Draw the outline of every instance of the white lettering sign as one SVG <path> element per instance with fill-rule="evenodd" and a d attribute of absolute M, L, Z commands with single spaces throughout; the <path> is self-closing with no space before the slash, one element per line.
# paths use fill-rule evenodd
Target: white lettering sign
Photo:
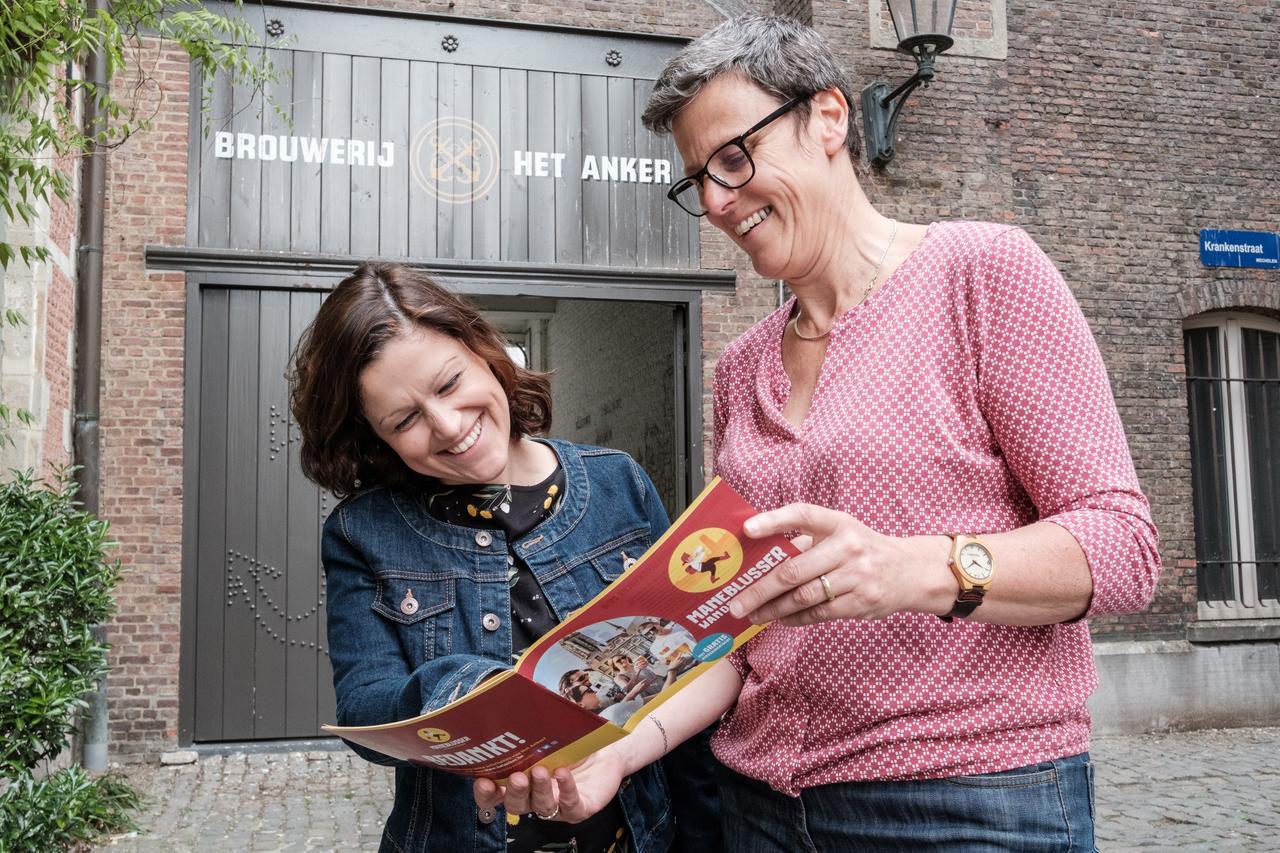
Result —
<path fill-rule="evenodd" d="M 1207 249 L 1211 251 L 1253 254 L 1262 254 L 1265 250 L 1263 245 L 1259 244 L 1247 244 L 1227 243 L 1208 241 L 1205 243 Z"/>
<path fill-rule="evenodd" d="M 390 141 L 379 142 L 372 140 L 266 135 L 221 131 L 214 133 L 214 156 L 223 159 L 254 159 L 266 161 L 296 162 L 300 156 L 303 163 L 328 163 L 334 165 L 371 166 L 390 169 L 395 163 L 395 143 Z"/>
<path fill-rule="evenodd" d="M 672 166 L 670 160 L 660 159 L 588 154 L 584 156 L 578 173 L 581 180 L 588 180 L 627 183 L 659 183 L 666 184 L 671 182 Z M 514 176 L 562 178 L 564 173 L 563 166 L 566 153 L 523 150 L 512 151 L 511 169 Z"/>
<path fill-rule="evenodd" d="M 545 177 L 552 176 L 559 178 L 563 176 L 563 162 L 566 154 L 558 152 L 524 151 L 518 150 L 513 153 L 513 175 L 518 176 L 528 176 Z"/>
<path fill-rule="evenodd" d="M 357 166 L 394 167 L 396 154 L 394 142 L 362 139 L 251 134 L 243 132 L 218 131 L 213 136 L 213 156 L 222 159 L 241 159 Z M 586 154 L 577 173 L 581 180 L 651 184 L 670 184 L 672 179 L 672 163 L 667 159 Z M 518 150 L 512 152 L 511 169 L 515 177 L 562 178 L 566 175 L 565 165 L 566 154 L 562 152 Z"/>

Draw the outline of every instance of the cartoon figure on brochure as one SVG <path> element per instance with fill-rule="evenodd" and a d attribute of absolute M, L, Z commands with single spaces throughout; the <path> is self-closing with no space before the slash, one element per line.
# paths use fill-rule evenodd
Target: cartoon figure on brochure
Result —
<path fill-rule="evenodd" d="M 730 559 L 730 555 L 727 551 L 717 556 L 709 556 L 706 547 L 701 544 L 694 548 L 692 553 L 681 554 L 680 558 L 687 574 L 696 575 L 702 573 L 708 573 L 713 584 L 719 580 L 716 569 L 718 564 Z"/>

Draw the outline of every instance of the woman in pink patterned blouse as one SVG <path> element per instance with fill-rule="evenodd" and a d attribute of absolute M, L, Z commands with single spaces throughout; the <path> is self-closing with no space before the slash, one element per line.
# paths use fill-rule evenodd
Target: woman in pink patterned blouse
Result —
<path fill-rule="evenodd" d="M 659 78 L 645 115 L 647 127 L 672 131 L 690 174 L 672 188 L 672 198 L 690 213 L 705 216 L 747 254 L 761 277 L 786 281 L 796 296 L 729 346 L 716 367 L 713 459 L 718 473 L 764 512 L 749 523 L 749 534 L 795 531 L 804 552 L 737 597 L 733 609 L 771 626 L 649 717 L 633 734 L 570 771 L 513 777 L 504 791 L 480 782 L 476 797 L 578 820 L 609 800 L 617 781 L 727 711 L 713 745 L 720 761 L 727 847 L 733 851 L 921 849 L 1093 850 L 1093 808 L 1087 697 L 1097 684 L 1085 617 L 1143 609 L 1151 598 L 1160 567 L 1155 528 L 1138 484 L 1100 355 L 1076 302 L 1051 260 L 1017 227 L 973 222 L 897 223 L 875 211 L 861 189 L 850 90 L 829 49 L 814 32 L 784 18 L 730 20 L 683 49 Z"/>

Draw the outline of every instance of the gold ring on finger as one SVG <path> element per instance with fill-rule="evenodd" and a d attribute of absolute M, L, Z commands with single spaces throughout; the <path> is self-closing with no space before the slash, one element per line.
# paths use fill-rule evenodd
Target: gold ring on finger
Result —
<path fill-rule="evenodd" d="M 819 574 L 818 579 L 822 586 L 827 602 L 831 602 L 835 600 L 837 596 L 834 593 L 827 577 L 825 574 Z"/>
<path fill-rule="evenodd" d="M 559 814 L 560 808 L 558 803 L 555 808 L 548 814 L 544 814 L 535 810 L 534 813 L 539 819 L 546 820 L 554 820 Z"/>

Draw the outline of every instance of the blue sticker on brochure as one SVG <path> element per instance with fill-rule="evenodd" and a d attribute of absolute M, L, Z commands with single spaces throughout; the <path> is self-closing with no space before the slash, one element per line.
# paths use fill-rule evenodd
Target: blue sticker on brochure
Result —
<path fill-rule="evenodd" d="M 733 645 L 733 636 L 727 633 L 715 633 L 701 640 L 696 644 L 693 650 L 693 657 L 700 662 L 707 662 L 716 660 L 731 652 Z"/>

